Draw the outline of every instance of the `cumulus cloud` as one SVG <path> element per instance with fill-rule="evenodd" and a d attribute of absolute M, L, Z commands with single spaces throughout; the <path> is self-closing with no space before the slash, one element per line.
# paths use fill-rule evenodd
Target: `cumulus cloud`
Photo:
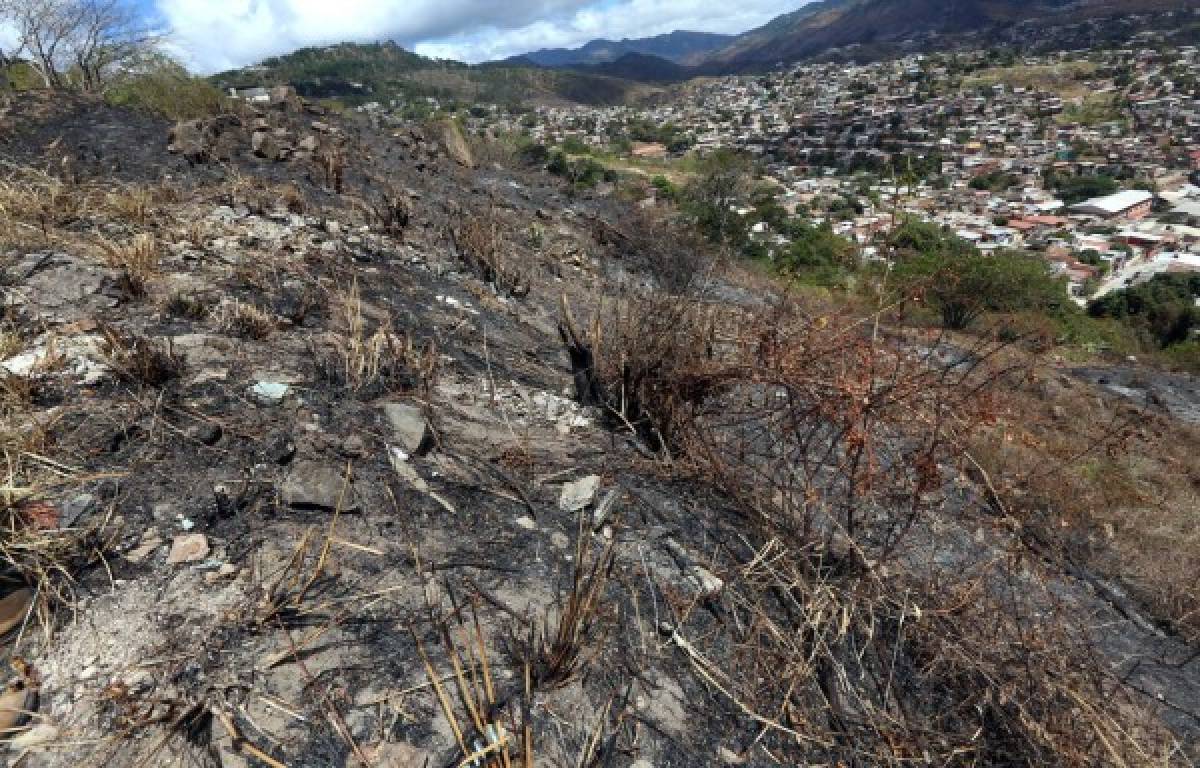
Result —
<path fill-rule="evenodd" d="M 14 26 L 4 21 L 0 21 L 0 53 L 9 54 L 14 50 L 18 42 L 18 31 Z"/>
<path fill-rule="evenodd" d="M 543 48 L 576 47 L 596 38 L 616 39 L 649 37 L 678 30 L 724 33 L 739 33 L 761 25 L 772 18 L 803 5 L 806 0 L 742 0 L 736 3 L 725 3 L 714 0 L 620 0 L 602 5 L 592 4 L 556 19 L 543 19 L 520 27 L 474 29 L 468 28 L 439 40 L 420 43 L 415 50 L 425 55 L 475 62 L 498 59 Z"/>
<path fill-rule="evenodd" d="M 172 32 L 172 43 L 192 66 L 207 72 L 242 65 L 301 47 L 347 41 L 363 42 L 391 39 L 410 46 L 419 41 L 453 35 L 473 26 L 513 27 L 531 23 L 537 19 L 571 12 L 585 5 L 589 0 L 521 0 L 515 3 L 489 0 L 266 0 L 157 0 L 157 10 Z"/>
<path fill-rule="evenodd" d="M 800 4 L 802 0 L 745 0 L 731 5 L 711 0 L 335 0 L 156 0 L 158 14 L 172 31 L 172 45 L 191 67 L 208 72 L 240 66 L 301 47 L 348 41 L 394 40 L 426 55 L 472 61 L 498 58 L 542 47 L 579 45 L 595 37 L 641 37 L 681 29 L 740 32 Z"/>

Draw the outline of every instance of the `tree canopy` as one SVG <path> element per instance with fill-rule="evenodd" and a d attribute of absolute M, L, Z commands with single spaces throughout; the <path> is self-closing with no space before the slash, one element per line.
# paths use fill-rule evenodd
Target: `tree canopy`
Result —
<path fill-rule="evenodd" d="M 895 283 L 908 295 L 922 298 L 940 314 L 944 327 L 955 330 L 966 329 L 986 312 L 1016 312 L 1026 310 L 1052 310 L 1062 306 L 1067 296 L 1063 279 L 1053 276 L 1044 259 L 1036 255 L 1015 251 L 981 252 L 965 241 L 945 232 L 934 225 L 912 220 L 906 222 L 893 233 L 890 244 L 895 253 Z"/>
<path fill-rule="evenodd" d="M 1146 282 L 1108 294 L 1090 303 L 1088 309 L 1090 316 L 1115 318 L 1133 327 L 1142 335 L 1151 337 L 1162 348 L 1187 341 L 1195 330 L 1200 328 L 1200 310 L 1195 303 L 1200 294 L 1200 274 L 1188 274 L 1168 274 L 1158 275 Z"/>

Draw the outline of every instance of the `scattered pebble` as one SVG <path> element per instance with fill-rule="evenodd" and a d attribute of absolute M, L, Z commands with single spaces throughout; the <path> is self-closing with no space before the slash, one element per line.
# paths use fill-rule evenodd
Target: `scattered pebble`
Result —
<path fill-rule="evenodd" d="M 260 381 L 251 387 L 248 391 L 251 396 L 263 405 L 279 405 L 287 396 L 291 390 L 290 385 L 278 382 L 266 381 Z"/>
<path fill-rule="evenodd" d="M 599 486 L 600 478 L 595 475 L 589 475 L 579 480 L 565 484 L 562 489 L 559 501 L 559 508 L 566 512 L 576 512 L 585 508 L 593 502 Z"/>
<path fill-rule="evenodd" d="M 126 559 L 133 563 L 141 563 L 154 553 L 158 548 L 162 546 L 163 541 L 156 530 L 150 529 L 145 532 L 142 538 L 137 546 L 126 554 Z"/>
<path fill-rule="evenodd" d="M 167 565 L 173 565 L 200 562 L 206 559 L 210 552 L 210 547 L 206 536 L 202 534 L 188 534 L 176 536 L 173 540 L 170 552 L 167 559 Z"/>

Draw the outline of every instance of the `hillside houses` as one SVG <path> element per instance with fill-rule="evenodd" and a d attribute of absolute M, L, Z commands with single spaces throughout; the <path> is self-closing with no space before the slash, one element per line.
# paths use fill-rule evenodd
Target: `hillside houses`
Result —
<path fill-rule="evenodd" d="M 1017 248 L 1041 252 L 1054 269 L 1067 276 L 1077 297 L 1131 270 L 1143 270 L 1169 252 L 1171 269 L 1194 269 L 1197 239 L 1179 232 L 1200 224 L 1200 188 L 1186 185 L 1188 174 L 1200 171 L 1200 54 L 1195 47 L 1159 51 L 1136 41 L 1123 48 L 1032 56 L 1004 63 L 986 51 L 908 57 L 865 65 L 827 62 L 806 64 L 764 75 L 719 78 L 688 84 L 674 100 L 646 107 L 542 107 L 530 121 L 529 137 L 549 145 L 571 140 L 610 152 L 621 140 L 632 161 L 670 162 L 684 153 L 736 148 L 754 155 L 778 190 L 777 201 L 789 215 L 807 217 L 870 249 L 898 216 L 911 215 L 942 225 L 985 251 Z M 1105 190 L 1100 194 L 1063 198 L 1055 186 L 1066 179 L 1072 188 Z M 763 243 L 783 245 L 765 224 L 756 233 Z M 669 129 L 670 136 L 643 137 L 646 125 Z"/>

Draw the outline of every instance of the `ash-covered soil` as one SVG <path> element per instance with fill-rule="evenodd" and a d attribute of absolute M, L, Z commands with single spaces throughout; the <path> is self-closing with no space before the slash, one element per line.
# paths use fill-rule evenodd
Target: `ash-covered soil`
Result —
<path fill-rule="evenodd" d="M 572 198 L 541 175 L 477 165 L 449 135 L 311 113 L 295 103 L 180 132 L 170 152 L 167 123 L 85 102 L 56 104 L 32 97 L 11 103 L 3 117 L 5 161 L 70 174 L 81 187 L 111 179 L 155 190 L 144 205 L 103 214 L 80 210 L 54 238 L 21 231 L 25 244 L 5 254 L 3 280 L 11 345 L 2 366 L 33 383 L 22 408 L 5 407 L 13 485 L 35 485 L 37 493 L 13 497 L 18 518 L 39 531 L 17 562 L 63 567 L 45 574 L 39 610 L 7 648 L 39 695 L 30 730 L 8 752 L 22 766 L 203 765 L 207 766 L 482 765 L 488 744 L 471 730 L 463 679 L 509 723 L 529 722 L 539 765 L 674 766 L 789 764 L 771 746 L 807 727 L 789 712 L 758 712 L 739 694 L 767 681 L 726 677 L 720 668 L 783 676 L 788 670 L 742 659 L 755 622 L 746 581 L 769 563 L 771 550 L 732 503 L 700 477 L 673 472 L 597 408 L 580 406 L 559 328 L 562 295 L 582 319 L 618 290 L 652 283 L 596 232 L 623 224 L 623 205 L 603 198 Z M 971 571 L 1042 613 L 1069 612 L 1138 705 L 1160 713 L 1182 746 L 1171 759 L 1197 754 L 1200 682 L 1198 657 L 1102 582 L 1035 556 L 1000 572 L 1018 537 L 1005 521 L 967 516 L 981 495 L 977 485 L 955 476 L 943 518 L 916 527 L 909 566 L 931 574 Z M 553 631 L 594 584 L 596 595 L 573 657 L 532 687 L 523 678 L 533 632 Z M 846 743 L 807 744 L 813 764 L 876 764 Z M 106 259 L 88 244 L 126 246 L 148 230 L 157 258 L 140 272 L 131 250 Z M 718 295 L 753 302 L 758 297 L 720 277 Z M 920 675 L 915 663 L 891 666 L 897 687 Z M 478 763 L 465 759 L 455 728 L 465 724 L 467 750 L 486 750 Z M 900 640 L 904 624 L 879 630 Z"/>

